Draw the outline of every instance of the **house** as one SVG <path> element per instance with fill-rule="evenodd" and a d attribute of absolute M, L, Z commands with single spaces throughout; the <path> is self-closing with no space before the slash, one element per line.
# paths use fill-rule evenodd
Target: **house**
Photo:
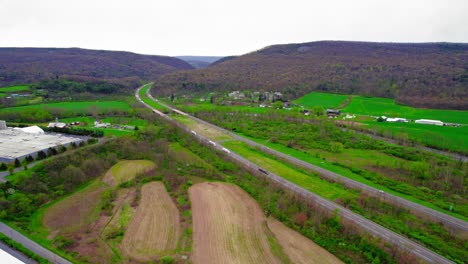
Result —
<path fill-rule="evenodd" d="M 339 110 L 332 109 L 328 109 L 326 110 L 328 117 L 335 117 L 341 115 L 341 111 Z"/>
<path fill-rule="evenodd" d="M 442 121 L 438 120 L 422 119 L 418 119 L 420 120 L 415 120 L 415 123 L 420 124 L 424 124 L 435 125 L 442 126 L 445 124 Z"/>
<path fill-rule="evenodd" d="M 50 128 L 65 128 L 67 127 L 66 123 L 58 122 L 58 117 L 57 119 L 56 117 L 55 122 L 50 122 L 47 127 Z"/>

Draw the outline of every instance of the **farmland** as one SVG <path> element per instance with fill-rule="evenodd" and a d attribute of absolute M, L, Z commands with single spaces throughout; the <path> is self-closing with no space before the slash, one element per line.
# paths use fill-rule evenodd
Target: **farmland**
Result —
<path fill-rule="evenodd" d="M 319 264 L 326 263 L 331 264 L 342 263 L 340 260 L 299 233 L 289 228 L 277 220 L 271 217 L 270 216 L 267 220 L 268 229 L 270 229 L 285 252 L 289 257 L 293 263 L 302 264 Z"/>
<path fill-rule="evenodd" d="M 337 108 L 344 103 L 349 96 L 347 95 L 333 94 L 327 93 L 313 92 L 304 96 L 293 101 L 294 103 L 307 107 L 321 106 L 325 108 Z"/>
<path fill-rule="evenodd" d="M 23 112 L 31 110 L 35 110 L 39 109 L 44 110 L 51 110 L 55 109 L 61 111 L 66 111 L 71 112 L 75 114 L 83 114 L 90 113 L 90 111 L 96 111 L 100 112 L 111 111 L 126 111 L 130 110 L 130 106 L 124 102 L 118 101 L 97 101 L 95 102 L 65 102 L 57 103 L 41 104 L 25 106 L 21 106 L 8 108 L 0 109 L 0 113 L 8 111 L 9 112 Z"/>
<path fill-rule="evenodd" d="M 265 218 L 261 209 L 252 198 L 239 188 L 235 186 L 221 183 L 201 183 L 193 186 L 189 189 L 190 198 L 192 203 L 194 245 L 193 246 L 193 263 L 279 263 L 280 261 L 271 250 L 268 241 L 268 235 L 265 231 Z"/>
<path fill-rule="evenodd" d="M 164 185 L 160 182 L 152 182 L 142 186 L 142 196 L 141 201 L 134 215 L 122 240 L 121 248 L 124 255 L 143 261 L 149 261 L 157 256 L 161 257 L 165 255 L 170 255 L 175 250 L 180 232 L 179 221 L 179 213 L 177 208 L 166 191 Z"/>
<path fill-rule="evenodd" d="M 47 208 L 44 213 L 43 220 L 44 226 L 46 226 L 52 234 L 65 233 L 70 233 L 75 232 L 84 227 L 94 222 L 98 218 L 100 198 L 106 187 L 99 181 L 95 181 L 84 189 L 73 194 Z"/>
<path fill-rule="evenodd" d="M 27 85 L 15 85 L 17 86 L 1 87 L 0 88 L 0 93 L 12 93 L 19 92 L 28 91 L 30 87 Z"/>

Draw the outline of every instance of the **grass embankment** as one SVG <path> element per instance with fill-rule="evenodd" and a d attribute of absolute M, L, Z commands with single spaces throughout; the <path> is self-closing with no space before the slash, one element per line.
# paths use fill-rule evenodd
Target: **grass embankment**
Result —
<path fill-rule="evenodd" d="M 182 116 L 178 114 L 173 114 L 175 115 L 170 116 L 177 121 L 184 125 L 190 129 L 212 140 L 218 141 L 221 140 L 229 140 L 233 139 L 231 136 L 218 130 L 206 125 L 200 123 L 196 121 L 185 116 Z"/>
<path fill-rule="evenodd" d="M 103 177 L 103 181 L 111 186 L 115 186 L 120 184 L 124 182 L 132 180 L 137 174 L 146 172 L 151 170 L 155 168 L 155 163 L 151 161 L 145 160 L 125 160 L 127 161 L 122 161 L 114 165 Z"/>
<path fill-rule="evenodd" d="M 250 147 L 245 143 L 238 141 L 230 141 L 222 143 L 222 145 L 233 151 L 256 164 L 258 164 L 263 168 L 280 176 L 302 187 L 327 199 L 332 200 L 349 197 L 358 197 L 358 191 L 348 190 L 338 184 L 334 184 L 321 179 L 317 176 L 308 174 L 300 171 L 290 165 L 275 159 L 271 158 L 260 152 Z"/>
<path fill-rule="evenodd" d="M 167 108 L 159 104 L 148 97 L 146 93 L 147 93 L 148 89 L 150 89 L 152 85 L 153 84 L 147 84 L 139 91 L 139 95 L 142 101 L 151 106 L 157 110 L 162 111 L 166 111 L 167 109 Z"/>

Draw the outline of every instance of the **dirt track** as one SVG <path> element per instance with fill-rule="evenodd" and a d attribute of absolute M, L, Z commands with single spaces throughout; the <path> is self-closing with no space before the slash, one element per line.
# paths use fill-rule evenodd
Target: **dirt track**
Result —
<path fill-rule="evenodd" d="M 189 190 L 190 197 L 192 205 L 193 225 L 193 242 L 192 259 L 193 263 L 243 263 L 279 263 L 279 260 L 271 252 L 265 228 L 265 218 L 261 209 L 254 199 L 249 196 L 245 191 L 234 185 L 219 182 L 217 183 L 200 183 L 192 186 Z"/>
<path fill-rule="evenodd" d="M 121 247 L 123 255 L 134 258 L 140 261 L 146 262 L 162 256 L 171 254 L 175 250 L 180 232 L 179 221 L 179 213 L 177 208 L 167 192 L 164 186 L 161 182 L 150 182 L 142 187 L 141 194 L 141 201 L 134 216 L 129 224 L 121 243 Z"/>

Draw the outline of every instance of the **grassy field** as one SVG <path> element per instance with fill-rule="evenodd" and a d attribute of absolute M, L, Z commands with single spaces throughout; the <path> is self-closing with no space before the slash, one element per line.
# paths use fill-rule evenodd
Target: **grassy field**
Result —
<path fill-rule="evenodd" d="M 413 108 L 413 107 L 395 104 L 394 100 L 386 98 L 371 97 L 357 96 L 353 96 L 351 102 L 342 111 L 355 114 L 359 114 L 377 116 L 400 117 L 413 120 L 418 119 L 432 119 L 455 123 L 468 124 L 468 111 L 446 110 L 431 109 Z"/>
<path fill-rule="evenodd" d="M 198 133 L 213 140 L 228 140 L 232 139 L 232 137 L 218 130 L 211 127 L 198 122 L 181 115 L 176 114 L 171 116 L 171 117 L 189 128 L 197 133 Z"/>
<path fill-rule="evenodd" d="M 336 108 L 342 104 L 349 96 L 347 95 L 333 94 L 327 93 L 313 92 L 304 96 L 293 101 L 294 103 L 307 107 L 322 106 L 325 108 Z"/>
<path fill-rule="evenodd" d="M 368 121 L 370 122 L 364 122 L 369 125 L 373 129 L 387 136 L 391 136 L 394 138 L 398 138 L 401 133 L 407 134 L 409 139 L 413 140 L 421 144 L 440 149 L 444 149 L 464 153 L 468 153 L 468 126 L 455 127 L 439 126 L 435 126 L 411 123 L 400 123 L 378 122 Z"/>
<path fill-rule="evenodd" d="M 280 263 L 281 261 L 272 251 L 269 240 L 269 235 L 266 231 L 265 220 L 262 210 L 253 198 L 237 186 L 218 182 L 219 183 L 202 183 L 194 185 L 189 189 L 190 198 L 192 205 L 193 227 L 193 245 L 192 260 L 194 264 L 201 263 Z"/>
<path fill-rule="evenodd" d="M 69 233 L 74 232 L 94 222 L 99 217 L 101 196 L 107 187 L 100 181 L 95 181 L 83 189 L 71 195 L 47 208 L 44 212 L 43 221 L 44 226 L 47 227 L 52 234 L 57 233 Z"/>
<path fill-rule="evenodd" d="M 360 162 L 388 162 L 393 163 L 395 159 L 393 160 L 386 155 L 372 151 L 358 150 L 355 152 L 349 153 L 347 152 L 339 154 L 335 153 L 329 153 L 321 151 L 313 151 L 313 150 L 306 152 L 300 151 L 293 148 L 289 148 L 281 144 L 273 143 L 267 140 L 258 139 L 250 137 L 246 137 L 251 140 L 283 153 L 317 166 L 331 171 L 367 185 L 384 191 L 391 194 L 422 205 L 444 213 L 448 214 L 466 221 L 468 219 L 462 215 L 449 211 L 449 204 L 445 207 L 442 208 L 429 201 L 425 201 L 415 198 L 412 196 L 398 192 L 379 184 L 377 184 L 367 179 L 363 176 L 353 172 L 346 168 L 333 164 L 333 160 L 339 159 L 340 163 Z M 356 155 L 361 157 L 359 158 L 350 160 L 349 155 Z M 376 160 L 376 157 L 383 158 L 380 161 Z"/>
<path fill-rule="evenodd" d="M 128 160 L 126 161 L 122 161 L 116 164 L 107 172 L 103 178 L 103 182 L 107 183 L 112 186 L 115 186 L 119 184 L 133 179 L 137 175 L 151 170 L 155 168 L 155 163 L 151 161 L 145 160 Z"/>
<path fill-rule="evenodd" d="M 256 150 L 251 148 L 242 142 L 236 141 L 228 141 L 223 143 L 224 146 L 232 150 L 247 159 L 255 163 L 260 165 L 267 170 L 276 174 L 300 186 L 325 198 L 331 200 L 346 197 L 355 196 L 354 191 L 345 189 L 337 184 L 333 184 L 321 179 L 317 176 L 306 174 L 301 172 L 289 165 L 285 164 L 285 163 L 268 157 Z"/>
<path fill-rule="evenodd" d="M 130 110 L 130 106 L 127 103 L 119 101 L 98 101 L 94 102 L 64 102 L 56 103 L 42 104 L 23 106 L 13 107 L 0 109 L 0 111 L 8 111 L 12 112 L 19 111 L 25 111 L 37 109 L 47 109 L 51 110 L 54 109 L 76 113 L 78 114 L 87 113 L 94 111 L 102 112 L 114 110 L 121 111 L 126 111 Z"/>
<path fill-rule="evenodd" d="M 302 264 L 319 264 L 326 263 L 330 264 L 343 263 L 339 259 L 310 240 L 299 233 L 289 228 L 285 225 L 272 217 L 268 217 L 267 222 L 268 227 L 272 232 L 278 242 L 293 263 Z"/>
<path fill-rule="evenodd" d="M 30 87 L 27 85 L 15 85 L 17 86 L 1 87 L 0 89 L 0 93 L 13 93 L 25 91 L 29 90 Z"/>
<path fill-rule="evenodd" d="M 161 182 L 150 182 L 142 187 L 142 195 L 140 203 L 136 211 L 134 216 L 130 222 L 121 243 L 121 247 L 123 255 L 142 261 L 149 261 L 158 256 L 161 257 L 165 255 L 173 253 L 176 248 L 180 232 L 179 213 L 177 208 Z"/>

